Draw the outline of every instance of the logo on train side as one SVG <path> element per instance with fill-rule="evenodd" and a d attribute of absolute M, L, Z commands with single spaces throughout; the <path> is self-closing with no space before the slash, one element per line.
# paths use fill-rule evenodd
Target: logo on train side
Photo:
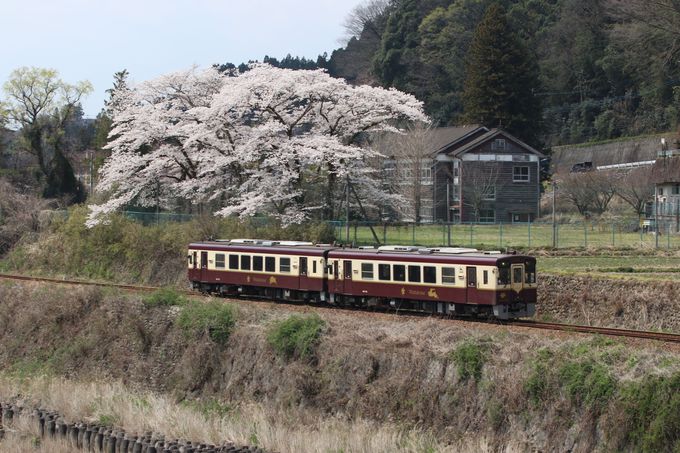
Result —
<path fill-rule="evenodd" d="M 277 280 L 275 276 L 271 276 L 269 279 L 269 283 L 272 285 L 277 284 Z"/>
<path fill-rule="evenodd" d="M 404 295 L 406 294 L 406 291 L 404 287 L 402 287 L 401 290 L 401 294 Z"/>
<path fill-rule="evenodd" d="M 251 277 L 249 276 L 248 277 L 247 275 L 246 280 L 249 284 L 251 281 Z"/>
<path fill-rule="evenodd" d="M 439 297 L 436 291 L 436 289 L 432 288 L 430 288 L 427 294 L 430 297 L 435 299 L 439 299 Z"/>

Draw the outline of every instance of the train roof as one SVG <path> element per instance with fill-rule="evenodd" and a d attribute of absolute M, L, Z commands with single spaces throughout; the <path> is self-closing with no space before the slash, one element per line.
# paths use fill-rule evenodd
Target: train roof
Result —
<path fill-rule="evenodd" d="M 196 250 L 227 251 L 257 253 L 267 253 L 314 256 L 323 256 L 327 254 L 329 258 L 338 258 L 362 260 L 422 262 L 450 262 L 475 264 L 492 263 L 505 260 L 515 262 L 535 259 L 531 256 L 502 253 L 497 251 L 493 252 L 485 252 L 470 248 L 454 247 L 441 247 L 429 248 L 413 246 L 384 246 L 376 248 L 370 247 L 351 248 L 326 244 L 314 244 L 310 242 L 294 241 L 278 241 L 242 239 L 199 242 L 191 243 L 188 248 Z"/>

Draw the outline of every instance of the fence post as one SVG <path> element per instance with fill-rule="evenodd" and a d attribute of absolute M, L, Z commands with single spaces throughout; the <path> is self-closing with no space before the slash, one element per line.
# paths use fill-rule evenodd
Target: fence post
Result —
<path fill-rule="evenodd" d="M 531 218 L 529 218 L 528 223 L 528 247 L 531 247 Z"/>
<path fill-rule="evenodd" d="M 387 222 L 384 222 L 383 225 L 383 244 L 387 244 L 386 237 L 387 226 Z"/>
<path fill-rule="evenodd" d="M 587 221 L 584 220 L 583 224 L 584 226 L 584 248 L 587 248 L 588 244 L 588 236 L 587 229 L 588 231 L 587 225 Z"/>
<path fill-rule="evenodd" d="M 451 247 L 451 224 L 449 223 L 447 223 L 447 246 Z"/>
<path fill-rule="evenodd" d="M 502 248 L 503 244 L 503 222 L 501 221 L 499 225 L 499 247 Z"/>
<path fill-rule="evenodd" d="M 667 245 L 667 249 L 670 249 L 670 223 L 668 220 L 666 223 L 666 227 Z"/>
<path fill-rule="evenodd" d="M 415 238 L 416 228 L 416 224 L 414 221 L 412 231 L 412 245 L 415 245 Z"/>
<path fill-rule="evenodd" d="M 613 221 L 611 226 L 612 230 L 612 247 L 615 247 L 615 225 Z"/>
<path fill-rule="evenodd" d="M 473 243 L 473 224 L 474 223 L 470 222 L 470 247 L 472 247 Z"/>

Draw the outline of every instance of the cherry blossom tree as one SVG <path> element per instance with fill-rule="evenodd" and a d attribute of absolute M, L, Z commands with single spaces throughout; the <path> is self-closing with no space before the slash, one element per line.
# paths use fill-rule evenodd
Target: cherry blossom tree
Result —
<path fill-rule="evenodd" d="M 421 103 L 411 96 L 395 90 L 349 85 L 344 80 L 332 78 L 322 70 L 296 71 L 259 64 L 244 73 L 220 73 L 213 69 L 204 70 L 192 69 L 167 75 L 128 90 L 121 109 L 115 115 L 111 136 L 116 138 L 108 145 L 113 154 L 102 169 L 98 190 L 108 194 L 108 202 L 91 207 L 90 225 L 95 224 L 107 213 L 133 203 L 144 206 L 162 205 L 169 208 L 176 199 L 218 205 L 217 214 L 247 216 L 266 214 L 280 218 L 285 224 L 300 222 L 311 217 L 333 218 L 337 199 L 341 197 L 336 181 L 350 179 L 365 194 L 380 196 L 380 185 L 366 161 L 378 154 L 369 147 L 361 147 L 367 134 L 377 131 L 396 131 L 398 122 L 425 119 Z"/>

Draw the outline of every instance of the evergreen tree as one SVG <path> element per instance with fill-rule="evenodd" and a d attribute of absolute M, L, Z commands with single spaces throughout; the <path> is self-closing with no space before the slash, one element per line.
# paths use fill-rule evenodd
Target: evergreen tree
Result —
<path fill-rule="evenodd" d="M 464 117 L 467 122 L 483 124 L 489 127 L 502 127 L 531 145 L 538 146 L 541 129 L 541 109 L 539 99 L 533 94 L 539 87 L 538 67 L 527 49 L 509 24 L 504 9 L 499 4 L 492 4 L 487 10 L 482 20 L 476 29 L 466 59 L 466 76 L 463 95 Z"/>

